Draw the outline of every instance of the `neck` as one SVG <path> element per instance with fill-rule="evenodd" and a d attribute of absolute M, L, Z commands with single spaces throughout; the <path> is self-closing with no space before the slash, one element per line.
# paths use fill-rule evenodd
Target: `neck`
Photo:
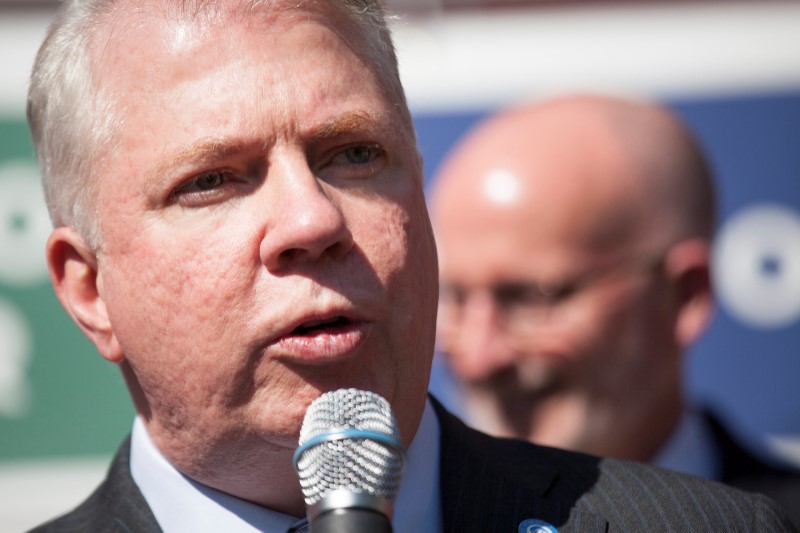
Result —
<path fill-rule="evenodd" d="M 201 484 L 272 510 L 294 516 L 305 516 L 306 510 L 298 478 L 292 463 L 293 449 L 265 442 L 253 436 L 244 438 L 232 439 L 230 443 L 217 442 L 209 444 L 207 449 L 192 448 L 191 453 L 175 453 L 176 450 L 189 450 L 184 436 L 180 442 L 171 442 L 148 426 L 148 433 L 154 445 L 166 459 L 180 472 Z M 200 436 L 195 436 L 193 440 L 198 443 Z"/>
<path fill-rule="evenodd" d="M 211 468 L 208 472 L 192 477 L 200 482 L 241 499 L 255 503 L 269 509 L 293 516 L 301 517 L 306 515 L 306 508 L 297 476 L 292 464 L 292 453 L 257 461 L 247 461 L 232 464 L 230 460 L 218 470 Z"/>

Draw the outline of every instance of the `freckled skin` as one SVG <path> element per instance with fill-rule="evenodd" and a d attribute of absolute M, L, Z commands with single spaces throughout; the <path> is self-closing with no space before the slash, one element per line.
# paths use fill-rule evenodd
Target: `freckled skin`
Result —
<path fill-rule="evenodd" d="M 424 403 L 433 344 L 437 287 L 436 256 L 424 200 L 420 165 L 410 130 L 372 71 L 315 16 L 288 24 L 286 12 L 247 26 L 234 18 L 198 28 L 190 24 L 180 36 L 156 16 L 121 10 L 109 29 L 98 69 L 110 69 L 101 89 L 119 95 L 123 119 L 112 150 L 96 169 L 101 240 L 97 283 L 115 336 L 103 355 L 130 368 L 126 376 L 154 441 L 173 464 L 199 481 L 241 497 L 296 514 L 305 512 L 290 463 L 305 408 L 322 391 L 351 386 L 376 391 L 393 404 L 406 445 L 414 437 Z M 299 318 L 332 309 L 350 311 L 365 327 L 364 338 L 343 356 L 313 364 L 274 339 Z M 245 177 L 204 204 L 181 204 L 194 196 L 172 194 L 195 175 L 219 167 Z M 206 139 L 219 139 L 241 149 L 195 169 L 191 160 L 171 168 L 175 155 Z M 339 153 L 353 143 L 380 145 L 383 155 L 365 171 L 352 169 Z M 351 115 L 368 117 L 369 129 L 357 121 L 321 140 L 311 134 L 328 120 Z"/>

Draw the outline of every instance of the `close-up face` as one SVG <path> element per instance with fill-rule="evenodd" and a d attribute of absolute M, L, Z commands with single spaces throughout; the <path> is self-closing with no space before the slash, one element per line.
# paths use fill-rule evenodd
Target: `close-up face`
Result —
<path fill-rule="evenodd" d="M 533 404 L 555 394 L 592 407 L 644 384 L 666 367 L 675 367 L 674 359 L 653 352 L 653 346 L 663 346 L 666 354 L 674 344 L 668 317 L 672 307 L 661 280 L 661 256 L 645 252 L 635 228 L 636 212 L 622 207 L 631 195 L 618 193 L 629 185 L 625 179 L 602 179 L 603 173 L 622 177 L 627 170 L 610 157 L 605 161 L 588 152 L 583 159 L 569 152 L 576 146 L 563 140 L 537 145 L 538 152 L 502 137 L 495 144 L 485 139 L 483 149 L 468 144 L 442 172 L 450 184 L 437 191 L 433 207 L 441 274 L 441 299 L 439 317 L 439 345 L 473 400 L 495 402 L 506 414 L 518 409 L 527 420 Z"/>
<path fill-rule="evenodd" d="M 650 311 L 645 301 L 650 295 L 650 282 L 658 267 L 657 259 L 609 254 L 596 258 L 578 242 L 548 238 L 545 224 L 509 225 L 506 229 L 482 233 L 478 230 L 470 233 L 471 238 L 448 237 L 447 225 L 437 226 L 442 262 L 442 308 L 440 312 L 440 344 L 448 356 L 456 373 L 467 382 L 478 387 L 490 387 L 497 396 L 523 397 L 553 388 L 589 385 L 614 373 L 614 365 L 637 365 L 637 355 L 652 333 L 646 318 Z"/>
<path fill-rule="evenodd" d="M 394 407 L 405 443 L 412 438 L 425 400 L 435 321 L 437 284 L 436 256 L 424 203 L 420 165 L 410 128 L 368 65 L 315 17 L 290 11 L 248 22 L 234 17 L 186 22 L 150 12 L 118 12 L 96 53 L 103 76 L 102 91 L 117 98 L 121 120 L 112 147 L 96 168 L 101 248 L 98 261 L 98 285 L 120 351 L 103 355 L 129 363 L 141 392 L 140 406 L 153 439 L 178 467 L 190 472 L 197 464 L 225 463 L 234 448 L 241 458 L 257 449 L 294 448 L 306 406 L 322 392 L 347 386 L 368 389 L 384 396 Z"/>

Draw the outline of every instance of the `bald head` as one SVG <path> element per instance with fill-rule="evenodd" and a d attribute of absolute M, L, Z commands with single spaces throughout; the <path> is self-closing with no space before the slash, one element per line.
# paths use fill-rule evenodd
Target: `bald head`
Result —
<path fill-rule="evenodd" d="M 597 96 L 570 96 L 511 110 L 488 119 L 468 134 L 449 156 L 438 173 L 433 192 L 434 217 L 457 216 L 456 210 L 473 220 L 476 207 L 495 217 L 515 209 L 527 211 L 540 207 L 555 209 L 554 217 L 536 217 L 536 223 L 552 223 L 562 227 L 559 218 L 581 216 L 592 227 L 597 246 L 604 246 L 609 239 L 636 238 L 631 232 L 647 233 L 644 238 L 657 237 L 661 246 L 689 236 L 711 237 L 714 224 L 714 201 L 709 171 L 693 135 L 673 113 L 657 105 Z M 587 219 L 589 203 L 598 218 Z"/>
<path fill-rule="evenodd" d="M 441 167 L 432 190 L 431 209 L 439 250 L 441 284 L 439 344 L 467 388 L 466 402 L 473 423 L 492 432 L 592 453 L 641 460 L 648 459 L 678 419 L 682 403 L 682 351 L 703 332 L 711 311 L 707 253 L 715 219 L 711 177 L 693 135 L 671 111 L 657 105 L 596 96 L 568 96 L 500 113 L 481 123 L 458 144 Z"/>

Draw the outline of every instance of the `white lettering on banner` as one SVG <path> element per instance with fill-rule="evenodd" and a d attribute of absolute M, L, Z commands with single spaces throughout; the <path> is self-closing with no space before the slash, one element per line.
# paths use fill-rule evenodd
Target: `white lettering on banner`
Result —
<path fill-rule="evenodd" d="M 0 299 L 0 415 L 9 418 L 21 417 L 27 414 L 30 406 L 31 394 L 31 388 L 27 374 L 27 369 L 32 357 L 32 338 L 27 322 L 19 310 L 8 302 Z"/>
<path fill-rule="evenodd" d="M 47 280 L 47 272 L 44 251 L 46 241 L 52 229 L 41 190 L 37 168 L 33 163 L 20 161 L 6 161 L 0 167 L 0 283 L 14 286 L 37 284 Z"/>
<path fill-rule="evenodd" d="M 714 245 L 712 266 L 716 292 L 722 306 L 735 318 L 744 324 L 754 328 L 775 329 L 792 325 L 800 319 L 800 213 L 789 205 L 763 203 L 750 206 L 730 217 L 724 224 Z"/>

